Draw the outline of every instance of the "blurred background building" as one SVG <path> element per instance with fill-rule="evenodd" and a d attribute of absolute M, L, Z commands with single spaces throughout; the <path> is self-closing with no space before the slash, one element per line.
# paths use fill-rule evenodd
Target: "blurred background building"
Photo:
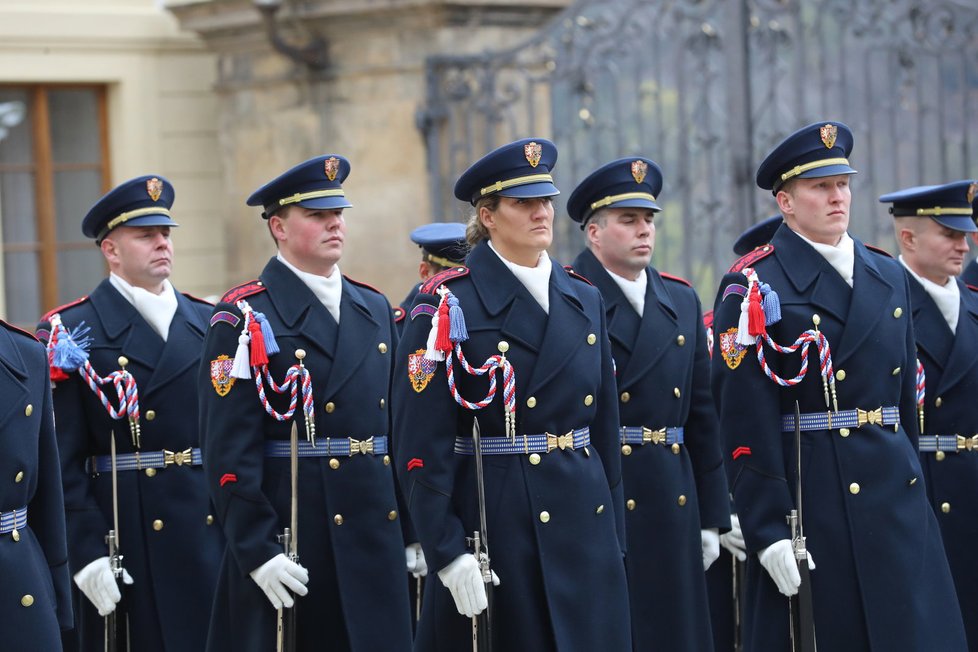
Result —
<path fill-rule="evenodd" d="M 47 309 L 85 293 L 106 273 L 100 254 L 80 233 L 80 219 L 103 191 L 131 176 L 160 173 L 176 185 L 176 286 L 199 295 L 213 295 L 255 276 L 274 250 L 261 219 L 243 201 L 256 186 L 301 160 L 323 153 L 341 153 L 352 161 L 345 273 L 378 286 L 396 304 L 414 281 L 419 251 L 407 240 L 410 229 L 431 220 L 465 220 L 467 207 L 450 196 L 454 178 L 474 159 L 499 144 L 530 135 L 552 138 L 559 147 L 556 259 L 568 261 L 581 245 L 580 233 L 562 209 L 576 181 L 611 158 L 643 153 L 660 163 L 665 174 L 655 265 L 691 279 L 709 305 L 717 279 L 733 258 L 729 245 L 744 227 L 776 211 L 771 196 L 755 187 L 752 174 L 768 149 L 789 132 L 818 119 L 841 120 L 855 132 L 852 234 L 893 251 L 890 218 L 875 197 L 894 188 L 978 176 L 978 7 L 966 0 L 321 0 L 0 0 L 0 316 L 27 325 Z"/>

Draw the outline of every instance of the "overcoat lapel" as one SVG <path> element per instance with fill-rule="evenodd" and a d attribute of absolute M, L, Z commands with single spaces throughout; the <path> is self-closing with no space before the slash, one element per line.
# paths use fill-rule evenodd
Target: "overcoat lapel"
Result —
<path fill-rule="evenodd" d="M 855 253 L 853 285 L 851 296 L 851 300 L 842 337 L 837 349 L 833 349 L 833 361 L 836 368 L 841 368 L 853 354 L 857 352 L 862 343 L 876 330 L 876 325 L 883 317 L 885 308 L 890 302 L 895 289 L 882 275 L 869 253 L 857 239 L 854 249 Z"/>
<path fill-rule="evenodd" d="M 7 419 L 18 410 L 23 410 L 24 400 L 28 393 L 27 381 L 27 368 L 11 333 L 5 328 L 0 325 L 0 394 L 3 398 L 0 408 L 0 426 L 6 423 Z"/>
<path fill-rule="evenodd" d="M 170 325 L 167 340 L 163 347 L 162 353 L 147 383 L 145 390 L 140 389 L 144 396 L 147 396 L 193 366 L 199 364 L 198 353 L 202 344 L 206 326 L 198 312 L 184 295 L 177 292 L 177 308 Z"/>
<path fill-rule="evenodd" d="M 102 325 L 105 341 L 96 340 L 92 344 L 96 347 L 109 345 L 119 348 L 121 353 L 130 360 L 152 370 L 156 366 L 163 348 L 163 340 L 142 317 L 138 312 L 112 285 L 107 277 L 97 287 L 89 297 Z M 119 367 L 107 369 L 96 369 L 97 373 L 104 376 L 114 371 Z M 79 325 L 71 324 L 72 329 Z"/>
<path fill-rule="evenodd" d="M 946 392 L 955 385 L 978 364 L 978 305 L 972 292 L 960 281 L 958 281 L 962 303 L 955 335 L 939 384 L 935 389 L 937 397 Z"/>
<path fill-rule="evenodd" d="M 331 396 L 337 393 L 341 387 L 360 366 L 364 357 L 380 343 L 379 336 L 380 325 L 370 313 L 361 291 L 358 287 L 344 279 L 340 310 L 340 320 L 335 349 L 335 359 L 331 366 L 328 380 L 326 380 L 324 396 Z"/>
<path fill-rule="evenodd" d="M 621 380 L 620 385 L 624 387 L 644 376 L 666 351 L 667 346 L 675 340 L 675 334 L 678 329 L 677 312 L 666 287 L 658 273 L 652 267 L 646 270 L 648 278 L 643 318 L 633 348 L 632 354 L 625 368 L 620 374 Z"/>

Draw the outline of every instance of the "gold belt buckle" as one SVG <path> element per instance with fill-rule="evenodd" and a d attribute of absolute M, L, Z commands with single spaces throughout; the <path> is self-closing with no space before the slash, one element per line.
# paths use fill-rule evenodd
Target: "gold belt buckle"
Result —
<path fill-rule="evenodd" d="M 857 409 L 857 427 L 861 427 L 866 424 L 877 425 L 883 425 L 882 416 L 882 407 L 868 411 Z"/>
<path fill-rule="evenodd" d="M 573 431 L 570 431 L 563 435 L 553 435 L 549 433 L 546 433 L 547 439 L 547 453 L 551 452 L 553 449 L 558 448 L 561 450 L 569 449 L 574 450 Z"/>
<path fill-rule="evenodd" d="M 372 437 L 365 440 L 358 440 L 351 437 L 349 440 L 349 450 L 350 448 L 349 456 L 351 457 L 357 454 L 364 455 L 373 454 L 374 450 L 374 438 Z"/>
<path fill-rule="evenodd" d="M 642 428 L 642 437 L 643 443 L 664 444 L 666 441 L 666 429 L 662 428 L 654 431 L 644 426 Z"/>
<path fill-rule="evenodd" d="M 971 451 L 978 450 L 978 434 L 971 437 L 956 436 L 957 450 L 964 450 Z"/>
<path fill-rule="evenodd" d="M 192 463 L 192 448 L 188 448 L 183 451 L 172 452 L 165 449 L 163 451 L 164 456 L 163 463 L 165 469 L 167 467 L 171 464 L 175 464 L 179 466 Z"/>

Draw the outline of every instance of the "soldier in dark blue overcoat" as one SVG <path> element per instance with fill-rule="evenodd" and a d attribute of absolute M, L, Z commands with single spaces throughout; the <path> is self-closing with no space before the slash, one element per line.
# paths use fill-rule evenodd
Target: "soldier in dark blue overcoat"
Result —
<path fill-rule="evenodd" d="M 965 265 L 959 278 L 967 284 L 978 287 L 978 259 L 973 259 Z M 978 213 L 978 195 L 972 201 L 972 209 L 974 213 Z M 970 234 L 971 241 L 978 245 L 978 234 Z"/>
<path fill-rule="evenodd" d="M 0 443 L 4 452 L 0 459 L 0 591 L 0 627 L 4 631 L 2 648 L 12 650 L 61 650 L 60 630 L 73 627 L 63 498 L 47 361 L 44 349 L 32 336 L 0 320 L 0 395 L 4 398 L 0 412 Z"/>
<path fill-rule="evenodd" d="M 345 228 L 343 209 L 350 206 L 341 185 L 351 169 L 345 157 L 326 155 L 301 163 L 254 192 L 247 203 L 261 206 L 279 250 L 256 280 L 229 291 L 213 311 L 199 379 L 208 386 L 200 397 L 205 466 L 208 482 L 227 541 L 207 650 L 269 650 L 275 647 L 276 607 L 294 602 L 288 591 L 297 592 L 297 650 L 409 651 L 412 641 L 406 571 L 418 568 L 420 549 L 411 538 L 407 513 L 399 506 L 391 454 L 389 393 L 396 335 L 390 304 L 379 291 L 341 275 L 337 263 L 343 251 Z M 291 486 L 289 442 L 292 423 L 297 423 L 300 443 L 298 466 L 298 564 L 287 558 L 276 538 L 290 524 Z M 310 382 L 290 385 L 300 399 L 290 408 L 289 371 L 300 374 L 298 351 Z M 267 354 L 267 373 L 250 364 L 259 347 Z"/>
<path fill-rule="evenodd" d="M 773 191 L 785 221 L 768 244 L 739 260 L 723 278 L 715 304 L 715 345 L 712 374 L 733 493 L 748 548 L 746 651 L 789 650 L 787 596 L 797 591 L 799 579 L 785 517 L 795 505 L 794 404 L 800 405 L 804 529 L 812 562 L 811 583 L 818 648 L 835 652 L 965 650 L 964 631 L 956 612 L 956 599 L 935 516 L 928 503 L 916 447 L 915 356 L 908 281 L 900 264 L 848 237 L 851 131 L 839 122 L 822 122 L 800 129 L 772 151 L 757 171 L 758 186 Z M 803 367 L 800 346 L 807 341 L 809 363 Z"/>
<path fill-rule="evenodd" d="M 622 558 L 624 546 L 617 398 L 603 304 L 597 290 L 551 261 L 545 252 L 552 240 L 555 146 L 544 139 L 525 139 L 499 148 L 471 166 L 455 185 L 456 197 L 472 203 L 478 211 L 470 222 L 468 268 L 454 268 L 427 281 L 414 301 L 397 358 L 393 393 L 399 476 L 429 564 L 439 577 L 428 581 L 415 649 L 455 652 L 471 647 L 471 616 L 486 607 L 486 593 L 477 563 L 466 542 L 480 526 L 472 436 L 475 417 L 480 425 L 490 562 L 497 581 L 490 613 L 494 650 L 623 651 L 631 649 L 626 582 Z M 488 375 L 472 376 L 483 365 L 496 380 L 492 392 Z"/>
<path fill-rule="evenodd" d="M 205 488 L 200 459 L 196 406 L 198 388 L 195 374 L 211 304 L 175 291 L 168 280 L 174 251 L 168 231 L 176 225 L 169 212 L 175 196 L 172 185 L 161 176 L 148 175 L 125 182 L 101 198 L 83 219 L 82 232 L 97 241 L 108 262 L 110 273 L 88 296 L 44 315 L 37 332 L 40 339 L 51 344 L 54 405 L 64 487 L 71 572 L 83 596 L 76 601 L 76 620 L 81 650 L 103 650 L 103 616 L 114 608 L 118 595 L 107 601 L 97 588 L 108 571 L 106 535 L 113 526 L 110 438 L 114 434 L 118 452 L 119 538 L 123 564 L 134 583 L 125 594 L 132 646 L 140 651 L 201 649 L 204 645 L 222 541 Z M 76 364 L 68 368 L 58 368 L 62 348 L 74 344 L 87 349 L 91 371 L 105 379 L 120 369 L 120 355 L 127 359 L 126 371 L 135 379 L 139 411 L 113 419 Z M 98 387 L 113 409 L 120 407 L 112 382 Z M 78 342 L 69 342 L 68 333 L 76 333 Z M 138 425 L 138 438 L 128 416 Z"/>
<path fill-rule="evenodd" d="M 971 179 L 942 185 L 912 188 L 882 196 L 879 200 L 891 204 L 902 261 L 910 278 L 911 299 L 917 354 L 923 373 L 918 376 L 918 409 L 921 413 L 920 449 L 928 495 L 937 517 L 957 593 L 971 652 L 978 651 L 978 622 L 973 615 L 978 611 L 978 569 L 971 559 L 978 536 L 978 414 L 974 402 L 978 392 L 978 293 L 954 277 L 960 273 L 969 250 L 966 235 L 978 233 L 972 214 L 972 201 L 978 184 Z"/>
<path fill-rule="evenodd" d="M 422 257 L 418 270 L 420 281 L 412 288 L 398 307 L 394 308 L 394 315 L 399 335 L 403 330 L 406 315 L 423 281 L 448 268 L 462 266 L 469 249 L 465 239 L 465 224 L 453 222 L 436 222 L 423 225 L 412 230 L 410 235 L 411 241 L 418 245 L 422 253 Z"/>
<path fill-rule="evenodd" d="M 627 541 L 630 553 L 626 558 L 632 621 L 633 648 L 637 651 L 711 651 L 713 647 L 704 570 L 719 556 L 719 531 L 730 529 L 729 500 L 720 447 L 717 418 L 710 391 L 709 361 L 700 301 L 691 286 L 680 278 L 660 273 L 650 265 L 655 243 L 654 215 L 661 210 L 656 200 L 662 187 L 662 172 L 654 161 L 639 156 L 612 161 L 587 176 L 570 195 L 567 212 L 585 231 L 587 246 L 572 265 L 602 292 L 616 369 Z"/>

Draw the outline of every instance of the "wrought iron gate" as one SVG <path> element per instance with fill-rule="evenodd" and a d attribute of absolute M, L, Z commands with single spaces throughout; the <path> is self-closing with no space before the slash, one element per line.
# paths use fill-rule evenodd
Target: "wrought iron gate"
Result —
<path fill-rule="evenodd" d="M 553 138 L 560 153 L 554 176 L 564 194 L 558 199 L 553 256 L 566 262 L 583 244 L 578 228 L 565 216 L 564 201 L 575 184 L 596 167 L 616 157 L 643 154 L 655 159 L 664 170 L 663 212 L 657 219 L 656 267 L 691 278 L 708 305 L 719 277 L 733 259 L 730 246 L 735 236 L 752 223 L 777 211 L 771 196 L 754 186 L 754 170 L 773 145 L 799 127 L 819 119 L 842 120 L 855 131 L 852 165 L 860 172 L 854 180 L 851 232 L 865 241 L 894 250 L 891 221 L 876 197 L 897 188 L 978 176 L 978 134 L 970 134 L 978 108 L 978 7 L 968 0 L 577 0 L 535 35 L 511 49 L 468 56 L 434 56 L 427 60 L 427 103 L 419 112 L 419 125 L 426 138 L 432 202 L 442 219 L 462 219 L 468 209 L 451 196 L 453 182 L 466 165 L 499 144 L 530 135 Z"/>

